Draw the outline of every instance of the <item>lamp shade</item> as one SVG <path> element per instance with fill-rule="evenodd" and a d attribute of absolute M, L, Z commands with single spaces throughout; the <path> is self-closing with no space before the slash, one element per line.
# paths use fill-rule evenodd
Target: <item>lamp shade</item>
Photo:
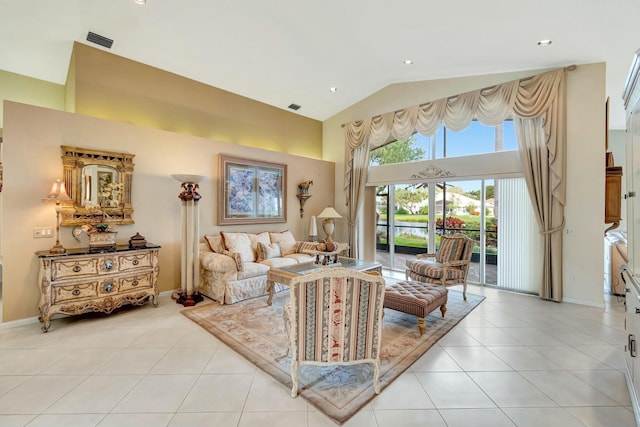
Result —
<path fill-rule="evenodd" d="M 54 202 L 58 203 L 71 200 L 66 191 L 65 182 L 58 179 L 53 183 L 50 191 L 47 197 L 43 199 L 43 201 L 50 202 Z"/>
<path fill-rule="evenodd" d="M 342 218 L 342 216 L 332 207 L 326 207 L 318 216 L 318 218 Z"/>

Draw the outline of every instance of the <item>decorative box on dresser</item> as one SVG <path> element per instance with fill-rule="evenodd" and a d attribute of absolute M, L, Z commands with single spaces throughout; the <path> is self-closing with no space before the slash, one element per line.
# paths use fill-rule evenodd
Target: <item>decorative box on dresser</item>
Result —
<path fill-rule="evenodd" d="M 638 391 L 640 387 L 640 359 L 638 352 L 638 341 L 640 337 L 640 197 L 635 196 L 640 189 L 640 49 L 635 54 L 623 95 L 626 112 L 626 147 L 625 152 L 626 158 L 627 214 L 626 222 L 627 226 L 627 249 L 628 261 L 622 274 L 626 287 L 625 310 L 625 327 L 627 335 L 627 341 L 625 347 L 625 357 L 627 368 L 626 377 L 637 425 L 640 425 L 640 409 Z"/>
<path fill-rule="evenodd" d="M 158 299 L 157 279 L 159 270 L 158 257 L 160 246 L 147 243 L 143 248 L 131 248 L 127 246 L 117 246 L 113 249 L 96 252 L 88 248 L 68 249 L 62 254 L 52 254 L 48 251 L 37 252 L 40 266 L 38 285 L 40 290 L 39 319 L 42 323 L 42 332 L 48 332 L 52 315 L 59 313 L 67 315 L 77 315 L 89 310 L 99 312 L 109 313 L 125 304 L 142 304 L 148 299 L 157 307 Z"/>

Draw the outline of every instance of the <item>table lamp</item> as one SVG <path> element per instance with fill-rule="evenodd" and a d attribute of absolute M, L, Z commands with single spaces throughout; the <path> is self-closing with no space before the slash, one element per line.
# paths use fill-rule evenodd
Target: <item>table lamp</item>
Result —
<path fill-rule="evenodd" d="M 323 218 L 323 224 L 322 222 L 323 229 L 326 235 L 326 242 L 333 242 L 333 234 L 335 227 L 334 219 L 343 217 L 332 207 L 326 207 L 318 216 L 318 218 Z"/>
<path fill-rule="evenodd" d="M 71 200 L 66 191 L 65 182 L 58 179 L 52 186 L 50 191 L 47 197 L 42 200 L 45 202 L 55 203 L 56 217 L 56 244 L 48 251 L 53 254 L 58 254 L 65 253 L 65 248 L 61 245 L 59 240 L 60 224 L 60 219 L 61 203 L 66 202 Z"/>

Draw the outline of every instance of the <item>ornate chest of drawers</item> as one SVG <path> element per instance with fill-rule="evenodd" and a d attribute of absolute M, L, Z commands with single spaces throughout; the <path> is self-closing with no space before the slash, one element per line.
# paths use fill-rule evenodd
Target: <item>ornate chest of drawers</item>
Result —
<path fill-rule="evenodd" d="M 43 333 L 48 331 L 52 314 L 59 313 L 70 315 L 76 315 L 89 310 L 109 313 L 127 303 L 134 304 L 143 304 L 148 298 L 156 307 L 158 294 L 157 282 L 158 270 L 158 254 L 160 246 L 148 244 L 143 248 L 132 249 L 127 246 L 117 246 L 115 250 L 93 253 L 87 248 L 69 249 L 63 254 L 51 254 L 47 251 L 36 252 L 40 265 L 38 284 L 41 296 L 39 307 Z"/>

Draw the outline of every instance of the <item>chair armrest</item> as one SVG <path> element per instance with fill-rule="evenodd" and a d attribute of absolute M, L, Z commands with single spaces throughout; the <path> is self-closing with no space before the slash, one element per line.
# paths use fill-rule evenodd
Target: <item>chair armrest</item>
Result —
<path fill-rule="evenodd" d="M 232 257 L 222 254 L 211 252 L 200 252 L 200 261 L 202 268 L 213 272 L 224 273 L 231 272 L 235 273 L 238 271 L 236 263 Z"/>
<path fill-rule="evenodd" d="M 470 263 L 470 261 L 468 260 L 455 260 L 457 261 L 452 261 L 443 263 L 443 266 L 446 267 L 455 267 L 464 266 Z"/>
<path fill-rule="evenodd" d="M 415 257 L 419 259 L 430 258 L 435 258 L 436 256 L 436 254 L 434 253 L 423 253 L 415 255 L 417 256 Z"/>

